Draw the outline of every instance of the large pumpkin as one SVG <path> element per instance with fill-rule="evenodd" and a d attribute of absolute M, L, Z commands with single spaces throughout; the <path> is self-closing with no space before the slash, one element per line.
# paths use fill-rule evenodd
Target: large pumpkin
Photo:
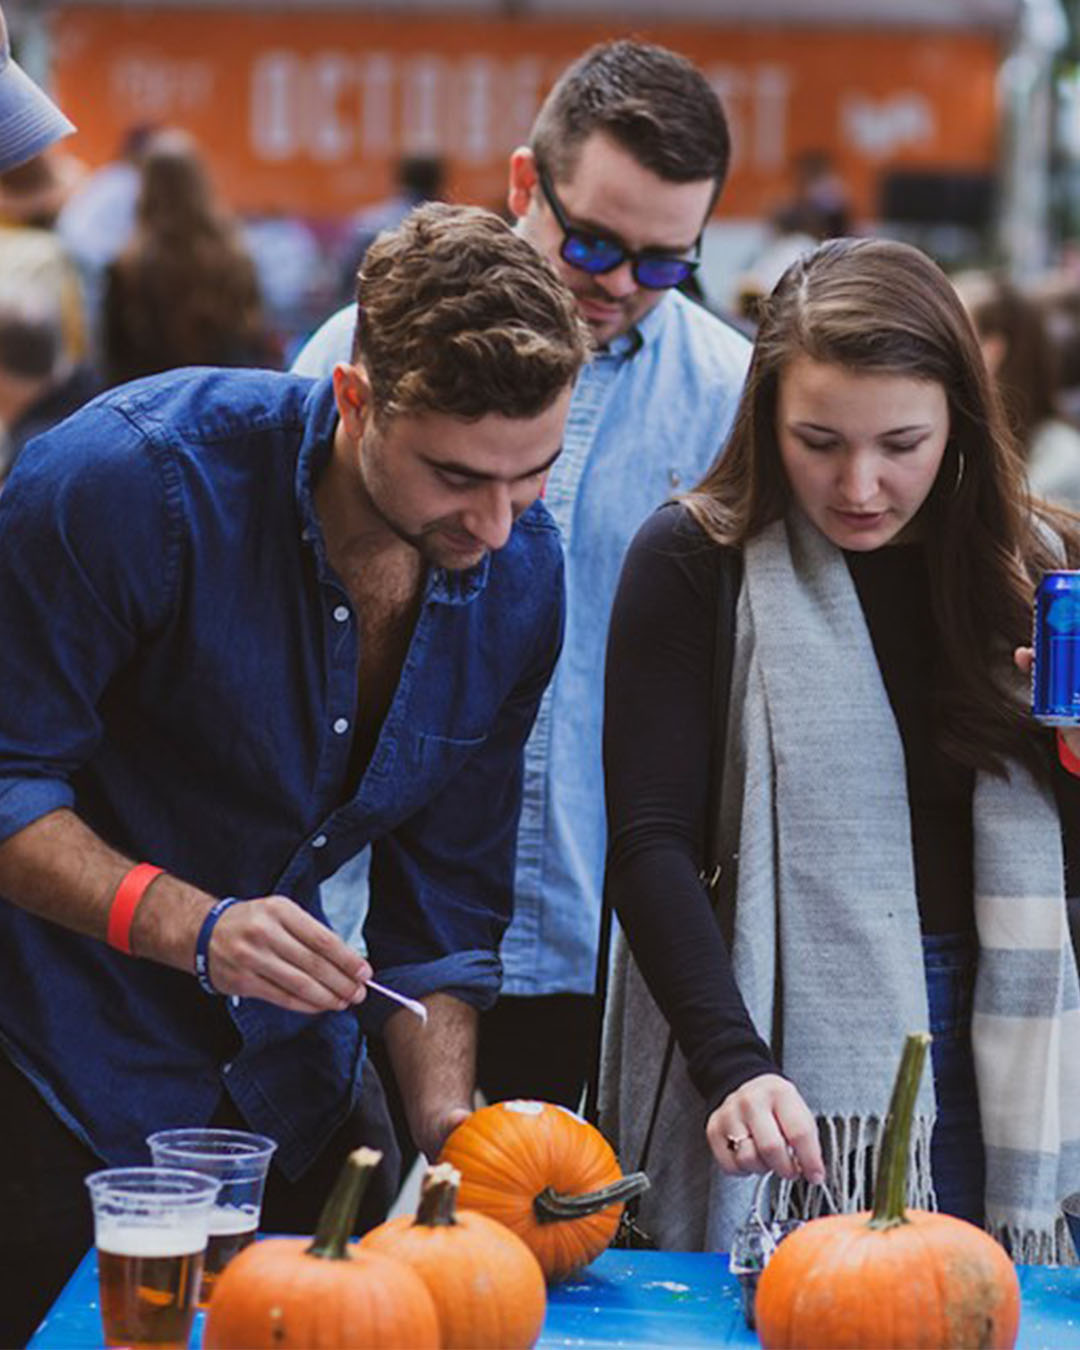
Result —
<path fill-rule="evenodd" d="M 206 1350 L 386 1350 L 439 1350 L 440 1338 L 438 1319 L 432 1298 L 420 1275 L 402 1263 L 348 1242 L 367 1177 L 382 1156 L 375 1150 L 360 1148 L 351 1154 L 322 1213 L 314 1239 L 270 1238 L 251 1245 L 230 1262 L 218 1280 L 211 1299 L 202 1343 Z"/>
<path fill-rule="evenodd" d="M 546 1311 L 545 1279 L 535 1256 L 516 1234 L 486 1215 L 456 1207 L 460 1174 L 450 1164 L 438 1164 L 424 1176 L 416 1219 L 405 1216 L 394 1218 L 366 1234 L 360 1247 L 404 1261 L 420 1275 L 432 1296 L 439 1316 L 443 1350 L 528 1350 L 538 1339 Z"/>
<path fill-rule="evenodd" d="M 970 1223 L 942 1214 L 904 1209 L 911 1119 L 930 1036 L 921 1034 L 908 1037 L 893 1093 L 876 1181 L 874 1212 L 831 1216 L 811 1221 L 783 1240 L 760 1276 L 755 1306 L 757 1332 L 766 1350 L 849 1350 L 949 1350 L 972 1346 L 985 1350 L 1011 1350 L 1019 1327 L 1019 1287 L 1015 1270 L 1003 1248 L 990 1236 Z"/>
<path fill-rule="evenodd" d="M 618 1226 L 624 1202 L 649 1187 L 643 1172 L 624 1177 L 612 1150 L 600 1132 L 566 1108 L 548 1103 L 521 1100 L 496 1103 L 474 1112 L 451 1133 L 439 1157 L 462 1173 L 458 1201 L 463 1209 L 476 1210 L 509 1227 L 531 1248 L 549 1281 L 557 1282 L 591 1261 L 607 1248 Z"/>

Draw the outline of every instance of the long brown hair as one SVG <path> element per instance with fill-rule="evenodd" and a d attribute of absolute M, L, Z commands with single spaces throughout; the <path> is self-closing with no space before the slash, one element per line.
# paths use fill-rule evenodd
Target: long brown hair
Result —
<path fill-rule="evenodd" d="M 785 513 L 793 496 L 780 457 L 776 425 L 778 389 L 784 371 L 798 355 L 858 372 L 890 374 L 940 383 L 948 399 L 951 431 L 939 472 L 921 513 L 932 605 L 943 656 L 935 682 L 940 743 L 955 760 L 974 767 L 1003 773 L 1005 756 L 1017 756 L 1038 772 L 1045 772 L 1045 739 L 1037 737 L 1017 695 L 1011 652 L 1030 640 L 1033 587 L 1040 573 L 1064 565 L 1054 551 L 1054 533 L 1064 540 L 1068 565 L 1076 567 L 1080 546 L 1068 518 L 1029 498 L 1021 459 L 985 367 L 973 327 L 951 283 L 938 266 L 912 246 L 890 241 L 841 239 L 827 242 L 788 269 L 764 305 L 748 377 L 727 449 L 702 482 L 683 500 L 708 535 L 719 544 L 739 547 Z"/>
<path fill-rule="evenodd" d="M 1058 381 L 1057 358 L 1043 310 L 1039 303 L 1006 277 L 988 272 L 968 271 L 951 278 L 981 338 L 999 337 L 1004 347 L 996 382 L 1010 426 L 1025 456 L 1030 452 L 1031 442 L 1040 424 L 1059 415 L 1055 405 Z"/>
<path fill-rule="evenodd" d="M 239 223 L 215 192 L 204 156 L 195 141 L 184 131 L 169 129 L 154 134 L 147 144 L 142 162 L 135 233 L 109 272 L 105 298 L 104 347 L 111 384 L 184 365 L 267 365 L 275 362 L 254 261 L 243 241 Z"/>

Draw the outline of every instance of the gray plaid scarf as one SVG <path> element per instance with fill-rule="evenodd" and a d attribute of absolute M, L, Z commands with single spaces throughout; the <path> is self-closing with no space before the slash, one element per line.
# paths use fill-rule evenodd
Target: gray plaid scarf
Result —
<path fill-rule="evenodd" d="M 727 748 L 722 784 L 721 834 L 735 906 L 734 969 L 750 1014 L 819 1119 L 831 1193 L 843 1210 L 863 1209 L 903 1036 L 928 1024 L 903 748 L 852 579 L 840 553 L 800 514 L 770 527 L 748 544 L 738 605 Z M 1052 793 L 1014 763 L 1008 781 L 979 773 L 974 794 L 976 924 L 980 947 L 972 1036 L 987 1162 L 986 1225 L 1024 1263 L 1073 1259 L 1057 1202 L 1080 1184 L 1080 988 L 1066 920 L 1060 826 Z M 676 1054 L 647 1167 L 654 1185 L 642 1204 L 641 1221 L 665 1248 L 725 1250 L 749 1210 L 753 1180 L 725 1178 L 714 1165 L 705 1140 L 702 1103 Z M 656 1088 L 666 1027 L 619 938 L 604 1036 L 601 1122 L 625 1164 L 635 1166 Z M 933 1208 L 929 1144 L 934 1115 L 933 1085 L 927 1073 L 916 1107 L 908 1203 Z M 821 1196 L 780 1188 L 779 1211 L 816 1212 Z"/>

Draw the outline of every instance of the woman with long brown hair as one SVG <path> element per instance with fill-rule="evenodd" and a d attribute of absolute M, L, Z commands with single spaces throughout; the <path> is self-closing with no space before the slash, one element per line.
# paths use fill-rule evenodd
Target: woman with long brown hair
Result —
<path fill-rule="evenodd" d="M 725 1248 L 750 1203 L 745 1180 L 770 1169 L 780 1177 L 779 1207 L 805 1213 L 821 1203 L 820 1180 L 843 1209 L 864 1207 L 901 1040 L 909 1030 L 931 1029 L 933 1065 L 918 1102 L 911 1198 L 986 1225 L 1023 1261 L 1058 1260 L 1067 1248 L 1057 1201 L 1080 1184 L 1080 992 L 1067 919 L 1065 857 L 1080 861 L 1080 784 L 1058 760 L 1052 736 L 1025 711 L 1032 596 L 1039 574 L 1080 558 L 1068 519 L 1027 496 L 1022 467 L 965 311 L 943 272 L 913 247 L 879 240 L 836 240 L 790 267 L 765 305 L 743 401 L 725 454 L 695 491 L 653 515 L 630 547 L 613 615 L 607 665 L 605 752 L 609 823 L 608 890 L 637 966 L 619 949 L 606 1028 L 601 1120 L 633 1161 L 650 1112 L 668 1020 L 681 1049 L 665 1084 L 643 1220 L 664 1246 Z M 718 917 L 698 877 L 715 811 L 722 869 Z M 731 680 L 726 715 L 713 707 L 715 688 Z"/>
<path fill-rule="evenodd" d="M 1046 307 L 1030 290 L 997 273 L 973 270 L 954 275 L 953 282 L 972 319 L 988 369 L 998 389 L 1010 427 L 1023 456 L 1031 490 L 1072 512 L 1080 508 L 1080 430 L 1060 406 L 1061 352 L 1053 337 Z"/>
<path fill-rule="evenodd" d="M 185 132 L 170 129 L 153 134 L 143 155 L 134 236 L 106 273 L 102 344 L 106 377 L 111 385 L 177 367 L 197 365 L 233 366 L 281 364 L 265 320 L 254 262 L 243 241 L 238 224 L 215 193 L 207 165 L 194 140 Z"/>

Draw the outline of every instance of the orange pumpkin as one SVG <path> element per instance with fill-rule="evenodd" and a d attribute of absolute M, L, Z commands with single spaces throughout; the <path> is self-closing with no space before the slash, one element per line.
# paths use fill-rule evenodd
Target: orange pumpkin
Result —
<path fill-rule="evenodd" d="M 921 1034 L 908 1037 L 894 1089 L 883 1140 L 872 1213 L 829 1216 L 809 1222 L 783 1240 L 760 1276 L 755 1305 L 756 1328 L 766 1350 L 810 1350 L 825 1346 L 833 1350 L 942 1350 L 977 1346 L 984 1350 L 1011 1350 L 1019 1327 L 1019 1285 L 1013 1265 L 1003 1248 L 985 1232 L 955 1217 L 905 1208 L 908 1151 L 912 1115 L 930 1036 Z"/>
<path fill-rule="evenodd" d="M 539 1263 L 524 1242 L 506 1227 L 483 1214 L 455 1207 L 461 1174 L 449 1164 L 438 1164 L 425 1174 L 416 1218 L 396 1217 L 365 1235 L 360 1247 L 404 1261 L 421 1276 L 434 1300 L 440 1323 L 443 1350 L 528 1350 L 538 1339 L 546 1311 L 546 1287 Z"/>
<path fill-rule="evenodd" d="M 322 1213 L 314 1239 L 267 1239 L 251 1245 L 230 1262 L 216 1284 L 207 1315 L 202 1345 L 208 1350 L 385 1350 L 439 1350 L 440 1335 L 436 1308 L 422 1279 L 405 1264 L 348 1243 L 368 1174 L 382 1157 L 376 1150 L 360 1148 L 352 1152 Z"/>
<path fill-rule="evenodd" d="M 614 1153 L 598 1130 L 564 1107 L 536 1101 L 506 1101 L 476 1110 L 450 1134 L 439 1160 L 450 1163 L 462 1173 L 458 1204 L 496 1219 L 521 1237 L 538 1259 L 548 1281 L 557 1282 L 594 1259 L 612 1242 L 626 1201 L 649 1187 L 643 1172 L 623 1177 Z"/>

